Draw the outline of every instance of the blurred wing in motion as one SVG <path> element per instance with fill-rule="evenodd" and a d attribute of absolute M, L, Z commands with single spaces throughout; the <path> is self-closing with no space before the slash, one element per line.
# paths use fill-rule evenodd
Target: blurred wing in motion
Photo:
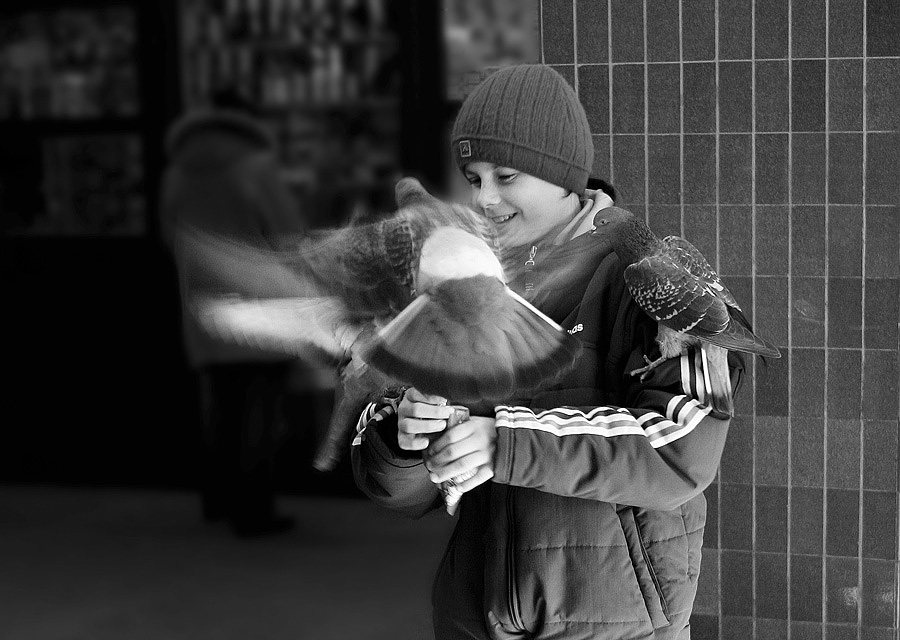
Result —
<path fill-rule="evenodd" d="M 498 280 L 487 275 L 446 281 L 419 297 L 363 347 L 363 359 L 389 376 L 431 394 L 440 395 L 462 403 L 486 400 L 501 401 L 550 382 L 572 367 L 581 350 L 581 343 Z"/>
<path fill-rule="evenodd" d="M 302 359 L 321 360 L 323 355 L 337 362 L 350 357 L 351 349 L 367 326 L 349 320 L 347 310 L 339 300 L 332 298 L 297 298 L 243 299 L 233 296 L 204 296 L 191 301 L 191 309 L 207 333 L 223 341 L 292 355 Z"/>

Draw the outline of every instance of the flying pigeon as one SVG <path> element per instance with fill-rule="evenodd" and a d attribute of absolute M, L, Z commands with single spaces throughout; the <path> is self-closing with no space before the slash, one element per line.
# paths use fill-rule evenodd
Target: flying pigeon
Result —
<path fill-rule="evenodd" d="M 198 268 L 215 275 L 217 285 L 195 299 L 192 309 L 208 332 L 221 339 L 304 357 L 323 357 L 340 367 L 342 386 L 328 432 L 317 453 L 314 465 L 322 471 L 333 467 L 354 423 L 352 413 L 391 383 L 414 386 L 425 393 L 443 396 L 459 404 L 501 401 L 548 383 L 572 367 L 581 349 L 580 342 L 506 286 L 492 224 L 471 209 L 434 198 L 413 178 L 404 178 L 396 184 L 397 213 L 377 221 L 315 231 L 303 237 L 289 239 L 282 250 L 263 250 L 187 227 L 181 229 L 182 248 Z"/>
<path fill-rule="evenodd" d="M 686 239 L 673 235 L 659 239 L 641 218 L 621 208 L 612 207 L 599 211 L 594 217 L 592 235 L 608 240 L 619 258 L 627 265 L 624 274 L 626 285 L 636 304 L 658 323 L 657 343 L 662 356 L 653 362 L 645 355 L 646 366 L 632 371 L 630 375 L 641 375 L 642 380 L 657 366 L 669 358 L 678 357 L 688 346 L 700 346 L 708 363 L 706 385 L 712 408 L 726 415 L 733 415 L 733 401 L 727 357 L 728 350 L 775 358 L 780 357 L 780 352 L 774 345 L 756 335 L 734 297 L 701 253 Z"/>

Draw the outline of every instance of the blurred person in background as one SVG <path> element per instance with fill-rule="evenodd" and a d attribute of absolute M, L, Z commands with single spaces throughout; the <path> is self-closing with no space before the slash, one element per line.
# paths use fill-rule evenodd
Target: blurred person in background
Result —
<path fill-rule="evenodd" d="M 300 209 L 287 184 L 281 179 L 275 139 L 260 119 L 256 107 L 236 91 L 224 89 L 213 94 L 211 107 L 188 111 L 170 126 L 165 139 L 169 164 L 163 176 L 160 211 L 162 233 L 175 261 L 182 304 L 182 337 L 188 364 L 196 374 L 199 394 L 203 453 L 199 480 L 204 520 L 225 520 L 238 536 L 246 537 L 278 533 L 291 529 L 294 521 L 275 510 L 275 453 L 288 434 L 284 410 L 291 375 L 298 361 L 282 354 L 217 341 L 205 334 L 185 304 L 189 296 L 217 288 L 217 275 L 195 264 L 180 251 L 176 231 L 178 223 L 188 223 L 206 231 L 265 248 L 275 248 L 277 241 L 304 232 L 305 226 Z"/>

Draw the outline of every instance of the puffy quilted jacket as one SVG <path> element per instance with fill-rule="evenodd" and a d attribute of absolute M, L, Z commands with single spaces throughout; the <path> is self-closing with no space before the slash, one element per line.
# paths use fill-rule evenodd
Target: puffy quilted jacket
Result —
<path fill-rule="evenodd" d="M 575 370 L 541 393 L 494 408 L 498 435 L 494 479 L 463 496 L 454 532 L 437 573 L 432 597 L 436 639 L 590 639 L 684 638 L 696 590 L 706 509 L 703 491 L 715 476 L 729 425 L 728 416 L 715 416 L 705 404 L 704 355 L 699 349 L 665 362 L 643 381 L 625 372 L 644 364 L 643 356 L 658 357 L 655 323 L 636 307 L 624 287 L 622 266 L 610 248 L 582 235 L 560 248 L 535 252 L 533 269 L 521 270 L 510 284 L 583 342 L 584 350 Z M 352 455 L 358 486 L 376 502 L 416 517 L 442 504 L 436 488 L 429 481 L 419 455 L 397 448 L 396 417 L 389 403 L 370 405 L 361 417 Z M 740 359 L 731 358 L 734 391 L 741 380 Z M 512 259 L 526 260 L 534 251 L 523 252 Z"/>

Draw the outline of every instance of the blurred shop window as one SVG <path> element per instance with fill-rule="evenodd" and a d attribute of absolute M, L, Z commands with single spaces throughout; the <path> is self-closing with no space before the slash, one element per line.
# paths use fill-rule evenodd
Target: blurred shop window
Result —
<path fill-rule="evenodd" d="M 540 61 L 540 11 L 539 0 L 443 0 L 443 19 L 448 100 L 461 102 L 489 73 L 505 66 L 523 63 L 535 63 Z"/>
<path fill-rule="evenodd" d="M 183 0 L 180 4 L 181 61 L 183 105 L 185 109 L 206 105 L 214 92 L 222 88 L 235 89 L 259 107 L 278 140 L 284 176 L 290 182 L 312 227 L 343 223 L 354 210 L 393 207 L 393 185 L 401 174 L 400 139 L 401 90 L 397 4 L 388 0 Z"/>
<path fill-rule="evenodd" d="M 0 7 L 0 135 L 5 142 L 0 148 L 0 232 L 4 235 L 122 236 L 144 234 L 146 227 L 144 135 L 139 118 L 141 110 L 138 64 L 137 9 L 126 5 L 77 8 L 61 7 L 19 13 Z"/>

